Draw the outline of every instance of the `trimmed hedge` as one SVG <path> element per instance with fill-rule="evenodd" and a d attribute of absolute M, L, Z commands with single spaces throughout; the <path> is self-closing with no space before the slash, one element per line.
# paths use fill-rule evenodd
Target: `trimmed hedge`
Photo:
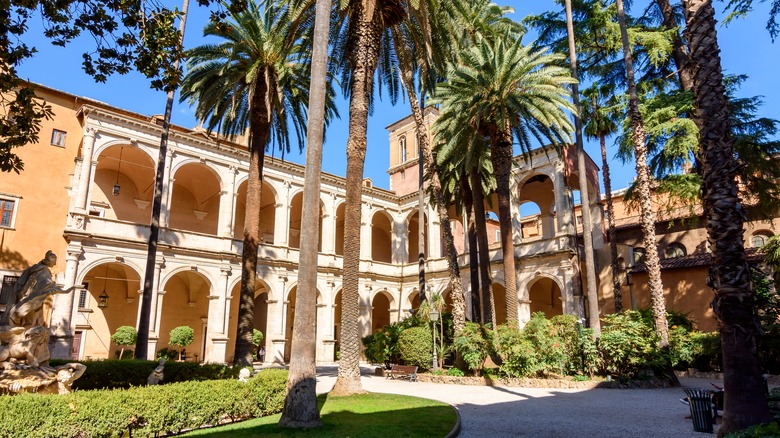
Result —
<path fill-rule="evenodd" d="M 128 388 L 132 386 L 139 386 L 146 385 L 148 377 L 158 363 L 154 361 L 132 360 L 99 360 L 97 361 L 77 361 L 87 366 L 84 375 L 73 383 L 73 389 L 80 390 Z M 202 364 L 190 362 L 167 362 L 164 369 L 164 384 L 189 381 L 200 381 L 233 378 L 237 378 L 241 367 L 230 367 L 218 364 Z M 75 362 L 71 360 L 52 359 L 49 363 L 53 366 Z"/>
<path fill-rule="evenodd" d="M 416 365 L 419 369 L 424 370 L 430 369 L 432 365 L 433 351 L 432 340 L 432 331 L 427 327 L 412 327 L 401 332 L 398 338 L 398 347 L 401 358 L 406 365 Z"/>
<path fill-rule="evenodd" d="M 127 433 L 131 436 L 157 436 L 176 433 L 208 425 L 215 425 L 223 421 L 270 415 L 281 411 L 284 404 L 287 372 L 283 370 L 264 370 L 246 383 L 233 380 L 192 381 L 158 386 L 136 387 L 124 390 L 110 390 L 78 391 L 65 395 L 22 394 L 0 398 L 0 436 L 22 436 L 46 438 L 73 437 L 103 437 L 122 436 Z"/>

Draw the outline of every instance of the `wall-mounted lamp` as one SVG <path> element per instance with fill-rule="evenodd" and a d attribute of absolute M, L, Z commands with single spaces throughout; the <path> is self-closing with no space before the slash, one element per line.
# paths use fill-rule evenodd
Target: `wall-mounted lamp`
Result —
<path fill-rule="evenodd" d="M 120 192 L 119 178 L 121 166 L 122 155 L 123 151 L 123 146 L 120 150 L 119 162 L 118 164 L 116 182 L 113 188 L 112 192 L 113 196 L 119 196 Z"/>

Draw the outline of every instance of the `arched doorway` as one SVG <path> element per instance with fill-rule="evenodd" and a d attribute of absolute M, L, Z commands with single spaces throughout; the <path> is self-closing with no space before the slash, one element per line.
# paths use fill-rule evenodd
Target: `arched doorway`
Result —
<path fill-rule="evenodd" d="M 407 222 L 408 238 L 408 242 L 409 242 L 407 250 L 408 258 L 408 263 L 415 263 L 418 261 L 419 249 L 419 212 L 415 211 L 409 217 Z M 425 253 L 427 256 L 429 252 L 427 239 L 428 233 L 427 216 L 423 215 L 423 241 Z"/>
<path fill-rule="evenodd" d="M 392 221 L 389 215 L 383 211 L 378 211 L 373 216 L 371 224 L 371 256 L 373 261 L 388 263 L 392 263 Z"/>
<path fill-rule="evenodd" d="M 300 230 L 301 232 L 302 209 L 303 192 L 299 192 L 292 198 L 290 206 L 289 227 L 289 233 L 288 240 L 290 248 L 300 248 L 301 241 Z M 324 209 L 322 201 L 320 199 L 319 229 L 318 252 L 321 252 L 322 248 L 322 220 Z"/>
<path fill-rule="evenodd" d="M 150 223 L 151 211 L 150 204 L 152 200 L 155 165 L 151 157 L 140 148 L 129 146 L 111 146 L 102 151 L 98 157 L 92 189 L 90 193 L 91 204 L 88 208 L 90 215 L 123 221 L 145 224 Z"/>
<path fill-rule="evenodd" d="M 253 327 L 263 333 L 263 340 L 261 344 L 267 353 L 269 351 L 266 345 L 268 338 L 267 325 L 268 305 L 267 301 L 269 296 L 270 288 L 262 280 L 257 280 L 255 284 L 254 315 L 254 323 Z M 240 297 L 240 289 L 241 283 L 239 282 L 233 288 L 231 292 L 230 306 L 228 328 L 228 334 L 229 342 L 226 348 L 226 358 L 229 362 L 233 362 L 235 351 L 235 342 L 237 334 Z"/>
<path fill-rule="evenodd" d="M 381 291 L 375 295 L 372 301 L 371 319 L 372 333 L 385 326 L 390 324 L 390 311 L 393 300 L 391 296 L 385 291 Z"/>
<path fill-rule="evenodd" d="M 189 346 L 185 347 L 187 360 L 200 361 L 205 357 L 208 315 L 209 297 L 212 285 L 206 277 L 195 271 L 182 271 L 173 275 L 164 285 L 165 294 L 162 301 L 158 348 L 169 348 L 179 351 L 180 347 L 170 345 L 170 331 L 179 326 L 187 326 L 193 329 L 194 335 L 194 341 Z"/>
<path fill-rule="evenodd" d="M 119 352 L 121 347 L 114 345 L 109 337 L 121 326 L 131 326 L 137 328 L 138 306 L 140 298 L 138 291 L 141 287 L 139 274 L 129 266 L 122 263 L 111 262 L 100 264 L 90 269 L 82 280 L 82 284 L 86 285 L 86 289 L 77 292 L 77 319 L 75 325 L 85 324 L 89 329 L 81 331 L 81 340 L 83 347 L 79 354 L 79 358 L 104 359 L 114 359 Z"/>
<path fill-rule="evenodd" d="M 297 284 L 290 291 L 285 302 L 285 342 L 284 361 L 289 362 L 290 358 L 292 338 L 295 316 L 295 309 L 297 289 Z M 315 337 L 317 332 L 317 328 L 319 311 L 315 311 Z M 322 302 L 322 297 L 319 291 L 317 291 L 316 302 L 319 306 Z"/>
<path fill-rule="evenodd" d="M 548 277 L 537 277 L 529 283 L 528 290 L 530 302 L 531 300 L 530 309 L 531 313 L 538 312 L 543 312 L 548 319 L 554 316 L 563 314 L 561 291 L 557 283 L 552 279 Z"/>
<path fill-rule="evenodd" d="M 276 198 L 273 190 L 270 185 L 265 183 L 262 185 L 261 200 L 261 206 L 259 210 L 260 218 L 260 238 L 262 243 L 271 245 L 274 244 L 274 239 L 276 204 Z M 233 232 L 234 238 L 243 239 L 243 234 L 246 215 L 247 192 L 248 182 L 244 181 L 239 187 L 237 191 Z"/>

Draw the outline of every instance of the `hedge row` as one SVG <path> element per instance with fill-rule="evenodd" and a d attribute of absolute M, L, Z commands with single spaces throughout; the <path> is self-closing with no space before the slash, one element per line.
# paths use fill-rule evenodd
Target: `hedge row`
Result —
<path fill-rule="evenodd" d="M 127 388 L 146 385 L 148 377 L 159 362 L 140 360 L 99 360 L 95 361 L 78 361 L 88 366 L 83 376 L 73 383 L 73 389 L 80 390 Z M 196 381 L 237 378 L 240 368 L 217 364 L 201 364 L 190 362 L 171 362 L 165 363 L 163 384 L 190 381 Z M 49 363 L 54 366 L 72 362 L 67 360 L 53 359 Z"/>
<path fill-rule="evenodd" d="M 269 415 L 283 410 L 287 372 L 282 370 L 264 370 L 245 384 L 234 379 L 227 380 L 197 381 L 115 390 L 78 391 L 65 395 L 20 394 L 16 396 L 0 397 L 0 437 L 34 437 L 47 438 L 70 437 L 85 437 L 158 436 L 177 433 L 207 425 L 214 425 L 224 421 Z"/>

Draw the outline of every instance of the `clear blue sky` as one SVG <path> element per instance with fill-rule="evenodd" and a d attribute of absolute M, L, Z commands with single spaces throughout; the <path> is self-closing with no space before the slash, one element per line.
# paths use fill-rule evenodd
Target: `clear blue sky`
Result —
<path fill-rule="evenodd" d="M 88 38 L 80 38 L 65 48 L 55 47 L 42 37 L 40 23 L 33 19 L 25 39 L 26 44 L 37 46 L 38 52 L 34 59 L 25 62 L 19 70 L 23 78 L 74 94 L 102 101 L 114 106 L 149 115 L 163 113 L 166 94 L 149 89 L 149 81 L 137 73 L 112 77 L 104 84 L 94 83 L 81 69 L 81 53 L 92 44 Z M 739 92 L 744 96 L 764 95 L 765 104 L 760 111 L 762 116 L 780 118 L 780 88 L 777 83 L 780 66 L 780 42 L 773 44 L 765 28 L 769 6 L 762 3 L 749 17 L 718 28 L 723 65 L 727 74 L 747 74 L 749 78 Z M 375 113 L 369 118 L 368 137 L 368 150 L 364 175 L 370 177 L 378 187 L 389 188 L 387 171 L 389 165 L 388 136 L 384 127 L 409 114 L 408 103 L 403 101 L 394 106 L 387 101 L 375 104 Z M 348 116 L 347 105 L 342 100 L 339 105 L 342 118 L 333 122 L 328 129 L 323 171 L 343 176 L 346 168 L 345 152 Z M 197 6 L 197 2 L 191 1 L 192 7 L 185 34 L 185 48 L 203 43 L 202 30 L 208 18 L 206 10 Z M 497 3 L 512 6 L 516 9 L 515 19 L 519 20 L 528 15 L 560 7 L 552 0 L 496 0 Z M 633 179 L 635 174 L 632 163 L 624 164 L 615 161 L 611 166 L 613 174 L 613 189 L 625 188 Z M 187 127 L 194 127 L 197 123 L 190 108 L 177 102 L 174 107 L 173 123 Z M 600 153 L 597 144 L 587 144 L 586 149 L 596 162 L 600 163 Z M 285 158 L 300 163 L 304 163 L 304 155 L 294 151 Z M 647 2 L 635 2 L 635 10 L 640 12 Z M 718 1 L 715 5 L 720 13 L 724 4 Z M 181 4 L 167 0 L 165 4 Z"/>

